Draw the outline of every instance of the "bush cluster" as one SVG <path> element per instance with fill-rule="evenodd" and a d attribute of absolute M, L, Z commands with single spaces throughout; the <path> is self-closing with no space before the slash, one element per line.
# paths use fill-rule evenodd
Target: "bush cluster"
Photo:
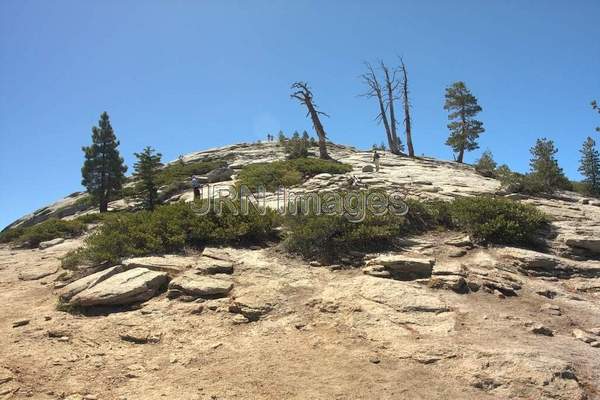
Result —
<path fill-rule="evenodd" d="M 107 216 L 97 231 L 86 239 L 84 248 L 68 255 L 63 261 L 63 266 L 68 267 L 78 263 L 87 263 L 95 265 L 105 262 L 113 264 L 119 262 L 123 257 L 175 253 L 181 252 L 185 247 L 200 248 L 210 244 L 234 244 L 259 242 L 273 236 L 275 228 L 278 224 L 278 215 L 273 211 L 267 210 L 264 216 L 250 206 L 248 215 L 237 214 L 225 206 L 222 213 L 218 215 L 212 211 L 204 215 L 199 214 L 188 204 L 178 203 L 158 207 L 153 211 L 125 212 Z"/>
<path fill-rule="evenodd" d="M 389 214 L 383 216 L 367 215 L 363 221 L 358 223 L 352 222 L 342 215 L 298 215 L 286 218 L 286 227 L 290 230 L 285 242 L 285 247 L 290 252 L 299 254 L 306 258 L 332 261 L 346 254 L 351 250 L 363 251 L 380 250 L 393 246 L 394 242 L 400 237 L 404 221 L 402 217 L 396 217 Z"/>
<path fill-rule="evenodd" d="M 269 163 L 259 163 L 248 165 L 242 170 L 238 176 L 238 181 L 240 185 L 244 185 L 252 190 L 260 186 L 264 186 L 267 191 L 276 191 L 280 186 L 289 187 L 301 184 L 303 180 L 321 173 L 341 174 L 352 171 L 352 166 L 331 160 L 324 160 L 316 158 L 298 158 L 282 161 L 277 161 Z"/>
<path fill-rule="evenodd" d="M 86 226 L 86 222 L 81 220 L 76 219 L 70 221 L 52 218 L 30 227 L 10 229 L 0 233 L 0 243 L 6 243 L 11 242 L 20 245 L 31 247 L 37 247 L 41 242 L 59 238 L 69 238 L 77 236 L 84 232 Z"/>
<path fill-rule="evenodd" d="M 460 198 L 452 202 L 436 201 L 422 202 L 414 200 L 407 200 L 408 212 L 405 216 L 397 216 L 390 214 L 379 216 L 368 213 L 364 221 L 357 223 L 351 222 L 344 216 L 314 215 L 316 214 L 288 216 L 285 222 L 288 233 L 284 246 L 290 251 L 311 259 L 335 260 L 352 250 L 371 251 L 390 249 L 404 236 L 416 234 L 435 229 L 458 229 L 470 234 L 473 240 L 480 243 L 489 243 L 519 245 L 535 245 L 535 234 L 548 222 L 547 217 L 533 206 L 502 198 L 488 197 L 474 197 L 472 198 Z"/>
<path fill-rule="evenodd" d="M 500 180 L 505 191 L 512 193 L 519 193 L 531 195 L 537 195 L 545 193 L 550 194 L 559 189 L 566 190 L 573 190 L 574 188 L 572 183 L 567 179 L 563 177 L 559 178 L 552 184 L 548 184 L 539 175 L 530 173 L 526 174 L 523 174 L 511 171 L 505 164 L 496 169 L 494 176 Z"/>
<path fill-rule="evenodd" d="M 345 215 L 317 215 L 313 213 L 308 215 L 301 214 L 288 216 L 284 222 L 289 233 L 284 243 L 287 250 L 293 253 L 299 254 L 306 258 L 333 261 L 346 254 L 351 250 L 364 251 L 376 251 L 390 249 L 404 236 L 417 233 L 436 228 L 445 228 L 450 225 L 448 203 L 440 202 L 421 202 L 414 200 L 407 200 L 408 213 L 402 216 L 389 213 L 382 215 L 373 214 L 368 208 L 364 219 L 360 222 L 353 222 Z"/>
<path fill-rule="evenodd" d="M 225 159 L 216 159 L 212 160 L 207 160 L 184 163 L 183 161 L 178 161 L 167 165 L 158 172 L 156 179 L 157 184 L 160 186 L 171 184 L 189 179 L 193 175 L 204 175 L 215 169 L 227 166 L 227 163 Z"/>
<path fill-rule="evenodd" d="M 486 196 L 479 197 L 459 198 L 450 204 L 450 214 L 454 226 L 465 231 L 470 234 L 471 238 L 477 242 L 520 245 L 530 245 L 535 244 L 535 235 L 548 221 L 547 217 L 534 206 L 520 203 L 509 199 Z"/>

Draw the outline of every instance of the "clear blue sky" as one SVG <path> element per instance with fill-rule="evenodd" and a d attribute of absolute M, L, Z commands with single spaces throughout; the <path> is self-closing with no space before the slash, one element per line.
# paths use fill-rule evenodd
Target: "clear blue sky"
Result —
<path fill-rule="evenodd" d="M 365 148 L 384 139 L 383 127 L 375 125 L 376 104 L 357 95 L 364 90 L 358 77 L 363 71 L 363 61 L 382 59 L 393 65 L 402 54 L 409 69 L 413 106 L 415 151 L 451 160 L 451 150 L 445 146 L 447 115 L 442 108 L 444 88 L 455 80 L 464 80 L 480 102 L 486 131 L 480 139 L 481 150 L 468 154 L 465 161 L 472 162 L 486 147 L 492 150 L 496 159 L 522 172 L 528 168 L 529 148 L 537 137 L 546 136 L 558 143 L 560 163 L 571 178 L 577 179 L 578 150 L 588 134 L 600 139 L 593 127 L 600 125 L 600 117 L 588 105 L 593 98 L 600 100 L 600 0 L 540 0 L 372 1 L 344 0 L 332 1 L 286 0 L 253 1 L 115 0 L 92 1 L 70 0 L 2 0 L 0 8 L 0 226 L 80 188 L 81 146 L 90 143 L 90 132 L 102 111 L 108 111 L 121 144 L 120 150 L 131 167 L 134 153 L 149 144 L 161 151 L 167 161 L 179 154 L 221 145 L 264 138 L 267 132 L 312 129 L 303 109 L 289 98 L 291 81 L 306 80 L 312 85 L 318 105 L 332 117 L 323 121 L 331 140 Z"/>

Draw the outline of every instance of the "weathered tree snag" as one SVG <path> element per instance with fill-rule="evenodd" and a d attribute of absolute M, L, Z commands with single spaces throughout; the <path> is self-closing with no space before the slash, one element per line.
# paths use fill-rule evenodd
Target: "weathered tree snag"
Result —
<path fill-rule="evenodd" d="M 400 58 L 401 64 L 401 71 L 403 75 L 402 84 L 402 96 L 404 108 L 404 120 L 406 136 L 406 140 L 408 152 L 409 157 L 414 157 L 414 149 L 412 139 L 411 125 L 410 108 L 410 104 L 408 96 L 408 85 L 407 70 L 402 58 Z"/>
<path fill-rule="evenodd" d="M 401 142 L 397 134 L 397 123 L 395 115 L 394 106 L 394 102 L 396 99 L 394 94 L 398 87 L 399 83 L 396 78 L 395 71 L 391 73 L 388 68 L 383 61 L 380 61 L 380 67 L 384 73 L 386 89 L 387 93 L 387 106 L 389 111 L 390 125 L 390 134 L 394 143 L 393 149 L 395 150 L 394 154 L 400 154 L 402 147 Z"/>
<path fill-rule="evenodd" d="M 374 70 L 370 63 L 366 62 L 365 64 L 368 70 L 368 72 L 362 75 L 361 78 L 368 87 L 368 91 L 363 96 L 371 98 L 372 97 L 377 98 L 379 107 L 379 113 L 376 118 L 377 121 L 382 121 L 385 129 L 388 140 L 388 146 L 391 152 L 395 154 L 399 154 L 396 141 L 394 140 L 387 116 L 383 92 L 382 88 L 378 80 Z"/>
<path fill-rule="evenodd" d="M 298 100 L 307 107 L 307 116 L 310 116 L 313 123 L 313 126 L 319 138 L 319 151 L 321 159 L 331 159 L 327 152 L 326 141 L 327 137 L 322 124 L 320 120 L 319 115 L 329 116 L 327 114 L 318 110 L 316 105 L 313 100 L 313 95 L 306 82 L 296 82 L 290 87 L 296 91 L 291 94 L 291 97 Z"/>

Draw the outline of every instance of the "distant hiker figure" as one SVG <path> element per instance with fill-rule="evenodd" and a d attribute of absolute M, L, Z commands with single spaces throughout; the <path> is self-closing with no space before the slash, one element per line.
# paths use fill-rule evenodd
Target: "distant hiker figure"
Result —
<path fill-rule="evenodd" d="M 374 149 L 373 158 L 373 160 L 372 160 L 375 166 L 375 171 L 378 172 L 379 172 L 380 166 L 380 156 L 376 149 L 375 151 Z"/>
<path fill-rule="evenodd" d="M 193 175 L 192 178 L 192 184 L 194 195 L 194 200 L 196 200 L 201 197 L 200 189 L 201 185 L 200 180 L 196 175 Z"/>

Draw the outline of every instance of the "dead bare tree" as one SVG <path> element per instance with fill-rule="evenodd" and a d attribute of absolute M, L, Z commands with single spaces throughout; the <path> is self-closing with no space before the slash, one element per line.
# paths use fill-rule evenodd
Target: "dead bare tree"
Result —
<path fill-rule="evenodd" d="M 373 97 L 377 99 L 379 108 L 379 112 L 376 118 L 377 121 L 381 121 L 384 126 L 388 140 L 388 147 L 393 154 L 401 154 L 398 139 L 395 133 L 395 127 L 392 128 L 395 123 L 395 117 L 393 109 L 393 101 L 390 102 L 390 87 L 392 90 L 392 94 L 391 99 L 393 100 L 393 88 L 395 84 L 391 82 L 391 77 L 388 71 L 385 83 L 386 84 L 385 89 L 380 83 L 374 69 L 370 63 L 366 62 L 367 72 L 361 76 L 362 80 L 368 86 L 368 91 L 362 95 L 369 98 Z M 391 104 L 390 122 L 387 114 L 390 104 Z M 387 92 L 387 99 L 384 93 L 384 89 Z M 381 63 L 382 68 L 385 67 L 382 61 Z"/>
<path fill-rule="evenodd" d="M 326 141 L 327 137 L 322 124 L 318 115 L 323 115 L 329 117 L 326 113 L 319 111 L 313 100 L 313 95 L 307 83 L 305 82 L 295 82 L 291 87 L 291 89 L 295 90 L 291 95 L 291 97 L 297 99 L 300 103 L 305 105 L 307 109 L 307 116 L 310 116 L 313 123 L 313 126 L 317 134 L 319 141 L 319 151 L 321 159 L 331 159 L 327 152 Z"/>
<path fill-rule="evenodd" d="M 395 94 L 399 85 L 399 83 L 396 77 L 396 72 L 395 70 L 390 73 L 389 68 L 385 65 L 383 61 L 380 61 L 380 67 L 384 73 L 385 83 L 387 94 L 387 100 L 386 104 L 388 109 L 390 121 L 391 136 L 395 143 L 395 149 L 399 152 L 403 150 L 402 144 L 397 134 L 397 123 L 395 114 L 394 105 L 395 100 L 397 100 Z"/>
<path fill-rule="evenodd" d="M 404 121 L 406 137 L 406 141 L 408 152 L 409 157 L 415 157 L 414 150 L 412 139 L 411 123 L 410 110 L 410 104 L 408 94 L 408 85 L 407 70 L 402 58 L 400 58 L 401 65 L 400 70 L 403 76 L 402 79 L 402 97 L 404 109 Z"/>

